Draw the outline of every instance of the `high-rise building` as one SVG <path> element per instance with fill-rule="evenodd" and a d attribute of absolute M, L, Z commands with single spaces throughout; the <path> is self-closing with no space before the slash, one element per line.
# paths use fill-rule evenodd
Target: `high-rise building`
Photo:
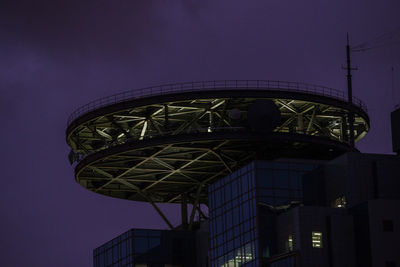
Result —
<path fill-rule="evenodd" d="M 377 155 L 360 153 L 351 145 L 365 136 L 369 129 L 369 119 L 365 105 L 357 99 L 346 100 L 344 93 L 330 88 L 299 83 L 275 81 L 233 81 L 198 82 L 167 85 L 126 92 L 94 101 L 80 108 L 70 116 L 67 131 L 67 142 L 72 148 L 69 158 L 75 166 L 75 180 L 85 188 L 104 195 L 137 201 L 147 201 L 155 208 L 168 226 L 170 230 L 132 229 L 94 250 L 94 266 L 178 267 L 191 266 L 308 266 L 400 266 L 397 241 L 400 236 L 400 179 L 400 160 L 398 155 Z M 156 203 L 181 203 L 182 223 L 174 227 L 158 208 Z M 398 110 L 392 113 L 393 150 L 398 153 L 400 119 Z"/>

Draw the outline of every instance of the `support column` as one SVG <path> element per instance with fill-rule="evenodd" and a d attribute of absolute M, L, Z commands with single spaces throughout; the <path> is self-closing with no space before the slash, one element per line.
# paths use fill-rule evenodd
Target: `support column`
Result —
<path fill-rule="evenodd" d="M 342 137 L 343 141 L 347 142 L 349 141 L 348 134 L 348 127 L 347 122 L 346 115 L 343 114 L 342 117 L 341 121 Z"/>
<path fill-rule="evenodd" d="M 164 105 L 164 127 L 166 131 L 168 131 L 169 125 L 169 114 L 168 105 Z"/>
<path fill-rule="evenodd" d="M 186 230 L 187 228 L 188 230 L 188 219 L 187 202 L 187 195 L 185 194 L 181 194 L 181 218 L 182 228 Z"/>
<path fill-rule="evenodd" d="M 299 113 L 298 115 L 297 113 L 297 132 L 300 133 L 304 133 L 303 115 L 304 114 Z"/>

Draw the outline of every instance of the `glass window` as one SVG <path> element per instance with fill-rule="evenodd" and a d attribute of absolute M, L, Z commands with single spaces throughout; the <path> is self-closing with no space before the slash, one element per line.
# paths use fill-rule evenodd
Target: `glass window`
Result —
<path fill-rule="evenodd" d="M 232 221 L 233 211 L 231 210 L 232 211 L 228 211 L 226 215 L 226 223 L 227 229 L 231 228 L 232 226 Z"/>
<path fill-rule="evenodd" d="M 150 237 L 149 240 L 149 249 L 155 248 L 156 247 L 160 245 L 160 238 L 152 237 Z"/>
<path fill-rule="evenodd" d="M 122 242 L 121 250 L 122 252 L 122 257 L 126 257 L 127 256 L 127 252 L 126 245 L 127 241 L 126 240 Z"/>
<path fill-rule="evenodd" d="M 234 244 L 232 239 L 231 242 L 230 240 L 227 244 L 227 251 L 229 251 L 233 249 L 234 248 Z"/>
<path fill-rule="evenodd" d="M 315 248 L 321 248 L 323 247 L 322 240 L 322 232 L 314 232 L 313 230 L 312 235 L 312 247 Z"/>
<path fill-rule="evenodd" d="M 265 246 L 264 248 L 263 246 L 262 252 L 262 256 L 265 258 L 269 258 L 270 256 L 270 251 L 269 246 Z"/>
<path fill-rule="evenodd" d="M 248 232 L 244 234 L 244 242 L 246 243 L 250 241 L 251 239 L 251 232 Z"/>
<path fill-rule="evenodd" d="M 221 233 L 223 229 L 222 218 L 221 216 L 218 216 L 216 222 L 215 221 L 216 225 L 216 232 L 217 234 Z"/>
<path fill-rule="evenodd" d="M 249 193 L 246 193 L 241 196 L 241 201 L 243 202 L 247 201 L 249 197 Z"/>
<path fill-rule="evenodd" d="M 106 261 L 105 254 L 103 254 L 100 259 L 100 266 L 103 267 L 107 266 Z"/>
<path fill-rule="evenodd" d="M 134 242 L 134 253 L 137 254 L 145 253 L 148 249 L 148 242 L 147 238 L 143 237 L 135 237 Z"/>
<path fill-rule="evenodd" d="M 106 264 L 108 265 L 112 264 L 112 251 L 113 250 L 109 249 L 107 251 L 107 259 Z"/>
<path fill-rule="evenodd" d="M 142 229 L 135 229 L 134 231 L 134 235 L 137 236 L 147 236 L 148 230 Z"/>
<path fill-rule="evenodd" d="M 240 237 L 236 237 L 234 240 L 234 247 L 237 248 L 240 246 L 241 242 L 240 241 Z"/>
<path fill-rule="evenodd" d="M 244 254 L 246 261 L 250 261 L 250 260 L 254 259 L 254 257 L 252 251 L 252 244 L 250 243 L 248 243 L 245 245 Z"/>
<path fill-rule="evenodd" d="M 248 180 L 247 175 L 243 175 L 241 178 L 241 189 L 243 193 L 248 191 L 249 190 L 248 185 Z"/>
<path fill-rule="evenodd" d="M 114 262 L 118 261 L 119 255 L 118 250 L 118 246 L 114 246 L 113 249 L 113 262 Z"/>
<path fill-rule="evenodd" d="M 235 267 L 234 256 L 233 251 L 231 251 L 228 255 L 227 260 L 228 258 L 228 263 L 227 261 L 228 265 L 226 266 L 231 267 Z"/>
<path fill-rule="evenodd" d="M 239 211 L 238 209 L 234 209 L 233 212 L 233 224 L 235 225 L 239 224 Z"/>
<path fill-rule="evenodd" d="M 231 229 L 227 231 L 227 240 L 229 240 L 233 239 L 233 229 Z"/>
<path fill-rule="evenodd" d="M 289 251 L 293 251 L 293 238 L 292 234 L 289 234 L 286 242 L 286 250 Z"/>
<path fill-rule="evenodd" d="M 222 246 L 221 246 L 217 248 L 217 256 L 221 256 L 223 254 L 223 250 Z"/>
<path fill-rule="evenodd" d="M 215 182 L 215 187 L 216 189 L 220 187 L 222 182 L 221 178 L 220 180 L 217 180 L 216 184 Z"/>
<path fill-rule="evenodd" d="M 238 248 L 237 248 L 235 252 L 236 252 L 236 258 L 235 256 L 236 262 L 238 265 L 239 266 L 241 265 L 242 261 L 242 248 L 240 247 Z"/>
<path fill-rule="evenodd" d="M 215 200 L 215 205 L 216 207 L 220 206 L 222 201 L 221 197 L 221 193 L 220 191 L 216 191 L 215 196 L 216 197 Z"/>
<path fill-rule="evenodd" d="M 237 198 L 232 201 L 232 206 L 233 208 L 237 207 L 237 206 L 239 203 L 239 198 Z"/>
<path fill-rule="evenodd" d="M 240 232 L 239 225 L 235 226 L 233 229 L 233 233 L 235 237 L 239 236 L 240 234 Z"/>
<path fill-rule="evenodd" d="M 253 172 L 249 172 L 249 177 L 248 175 L 249 179 L 249 183 L 250 189 L 254 188 L 254 182 L 255 178 L 254 176 L 254 172 L 252 171 Z"/>
<path fill-rule="evenodd" d="M 338 197 L 333 201 L 332 206 L 336 208 L 345 208 L 347 203 L 346 201 L 346 197 L 344 196 L 340 196 Z"/>
<path fill-rule="evenodd" d="M 132 239 L 128 240 L 127 239 L 127 243 L 128 247 L 127 245 L 128 254 L 132 253 Z"/>
<path fill-rule="evenodd" d="M 244 222 L 244 232 L 246 232 L 250 230 L 251 225 L 250 224 L 250 220 L 248 220 Z"/>
<path fill-rule="evenodd" d="M 221 245 L 223 242 L 222 235 L 218 235 L 220 236 L 217 236 L 217 246 Z"/>
<path fill-rule="evenodd" d="M 250 210 L 249 208 L 250 212 L 250 217 L 254 217 L 255 216 L 254 211 L 255 207 L 253 205 L 254 201 L 251 201 L 249 202 L 250 206 Z"/>
<path fill-rule="evenodd" d="M 228 201 L 232 200 L 231 199 L 231 190 L 232 192 L 231 188 L 231 184 L 227 184 L 225 187 L 225 202 Z"/>

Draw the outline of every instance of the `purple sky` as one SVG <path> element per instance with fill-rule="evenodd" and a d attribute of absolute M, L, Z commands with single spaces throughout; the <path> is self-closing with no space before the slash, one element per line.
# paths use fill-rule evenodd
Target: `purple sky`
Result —
<path fill-rule="evenodd" d="M 354 73 L 354 94 L 368 104 L 372 130 L 357 146 L 362 152 L 391 153 L 389 113 L 400 100 L 400 2 L 396 0 L 300 0 L 232 0 L 118 1 L 3 0 L 0 4 L 0 104 L 2 161 L 2 187 L 0 195 L 0 266 L 92 266 L 92 249 L 132 227 L 166 228 L 153 209 L 146 204 L 114 199 L 92 193 L 76 184 L 67 157 L 69 149 L 65 142 L 66 119 L 74 109 L 92 100 L 128 89 L 181 81 L 225 79 L 272 79 L 313 83 L 344 90 L 346 86 L 345 72 L 340 68 L 345 62 L 345 34 L 349 31 L 352 45 L 362 43 L 386 33 L 395 32 L 383 47 L 353 54 L 353 61 L 360 69 Z M 174 224 L 178 223 L 177 209 L 162 206 Z M 373 41 L 368 44 L 373 46 L 382 44 Z"/>

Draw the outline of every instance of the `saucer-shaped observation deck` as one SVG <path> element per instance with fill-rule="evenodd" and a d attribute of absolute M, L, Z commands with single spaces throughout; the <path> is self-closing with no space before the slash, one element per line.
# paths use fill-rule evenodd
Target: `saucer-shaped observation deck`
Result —
<path fill-rule="evenodd" d="M 226 80 L 174 84 L 129 91 L 94 101 L 76 110 L 69 119 L 66 134 L 66 141 L 72 149 L 70 156 L 71 162 L 79 162 L 75 167 L 75 177 L 77 182 L 89 190 L 109 196 L 139 201 L 160 202 L 181 202 L 183 197 L 190 203 L 206 203 L 207 197 L 206 186 L 212 181 L 226 175 L 255 159 L 272 159 L 284 157 L 318 159 L 331 159 L 346 151 L 355 150 L 349 144 L 349 130 L 348 113 L 354 114 L 354 131 L 355 141 L 361 139 L 369 129 L 369 119 L 365 106 L 355 97 L 350 104 L 343 92 L 325 87 L 293 82 L 250 80 Z"/>

